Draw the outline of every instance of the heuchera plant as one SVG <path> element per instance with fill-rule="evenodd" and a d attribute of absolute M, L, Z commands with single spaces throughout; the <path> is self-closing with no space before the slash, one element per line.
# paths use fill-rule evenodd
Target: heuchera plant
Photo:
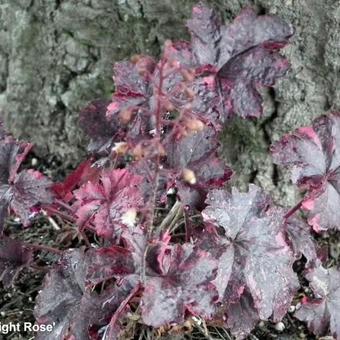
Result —
<path fill-rule="evenodd" d="M 293 28 L 278 17 L 266 15 L 259 16 L 250 8 L 243 10 L 230 26 L 225 26 L 214 11 L 201 3 L 193 8 L 192 18 L 187 25 L 191 34 L 191 42 L 166 42 L 159 62 L 148 56 L 135 56 L 129 61 L 117 62 L 114 67 L 115 92 L 111 101 L 95 101 L 80 113 L 80 125 L 91 139 L 89 146 L 90 158 L 82 163 L 61 183 L 54 184 L 37 170 L 19 170 L 32 144 L 18 142 L 0 127 L 0 276 L 4 286 L 10 286 L 22 268 L 34 265 L 34 253 L 41 250 L 53 251 L 59 259 L 46 275 L 43 287 L 37 298 L 35 314 L 38 324 L 55 324 L 52 333 L 37 335 L 42 339 L 115 339 L 122 335 L 127 322 L 132 321 L 157 328 L 199 321 L 228 328 L 237 339 L 245 338 L 260 320 L 280 321 L 285 316 L 300 285 L 293 267 L 294 262 L 304 257 L 306 276 L 314 295 L 302 299 L 302 307 L 295 313 L 298 319 L 306 322 L 311 331 L 319 335 L 329 333 L 340 340 L 340 271 L 334 267 L 327 268 L 318 257 L 314 234 L 326 229 L 340 229 L 340 174 L 340 114 L 335 113 L 316 119 L 311 127 L 301 128 L 272 146 L 275 163 L 292 167 L 292 181 L 306 192 L 304 199 L 290 210 L 277 206 L 262 189 L 250 183 L 248 192 L 224 189 L 233 172 L 219 157 L 219 131 L 236 116 L 253 119 L 262 116 L 262 100 L 258 90 L 263 86 L 272 86 L 289 68 L 288 61 L 278 53 L 293 34 Z M 41 212 L 72 223 L 83 241 L 81 248 L 62 250 L 26 243 L 11 238 L 3 230 L 6 217 L 13 213 L 28 227 Z M 307 212 L 307 223 L 297 213 L 300 208 Z"/>

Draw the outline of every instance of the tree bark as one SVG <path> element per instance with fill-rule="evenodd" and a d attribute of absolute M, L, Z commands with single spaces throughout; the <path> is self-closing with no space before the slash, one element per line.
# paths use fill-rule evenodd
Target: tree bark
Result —
<path fill-rule="evenodd" d="M 16 137 L 32 141 L 36 146 L 36 154 L 43 158 L 53 159 L 64 167 L 75 166 L 84 155 L 87 142 L 77 124 L 78 111 L 89 101 L 100 98 L 109 98 L 113 91 L 112 68 L 114 62 L 139 53 L 158 55 L 165 39 L 188 39 L 184 20 L 190 16 L 193 0 L 0 0 L 0 108 L 6 124 Z M 313 118 L 329 110 L 340 109 L 339 77 L 340 55 L 340 6 L 337 0 L 215 0 L 206 2 L 218 9 L 227 22 L 232 20 L 245 5 L 253 5 L 262 13 L 274 13 L 293 23 L 297 31 L 292 42 L 284 51 L 292 66 L 291 72 L 277 84 L 275 90 L 264 91 L 265 101 L 265 118 L 253 122 L 236 120 L 222 134 L 224 159 L 236 169 L 236 184 L 242 186 L 249 181 L 258 183 L 289 205 L 297 200 L 295 191 L 289 183 L 288 174 L 274 167 L 268 153 L 268 146 L 285 133 L 300 126 L 309 124 Z"/>

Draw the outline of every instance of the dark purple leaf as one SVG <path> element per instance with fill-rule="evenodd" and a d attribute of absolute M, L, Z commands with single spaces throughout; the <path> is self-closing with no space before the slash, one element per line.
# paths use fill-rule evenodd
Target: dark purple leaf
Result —
<path fill-rule="evenodd" d="M 221 111 L 219 119 L 224 120 L 223 116 L 235 113 L 243 118 L 250 117 L 259 117 L 262 113 L 262 99 L 257 90 L 257 85 L 268 86 L 273 86 L 277 78 L 281 77 L 288 69 L 289 65 L 285 59 L 278 54 L 277 50 L 285 45 L 289 37 L 294 33 L 291 26 L 278 17 L 266 15 L 259 16 L 250 8 L 244 9 L 231 25 L 227 26 L 222 25 L 220 17 L 212 10 L 201 3 L 193 8 L 192 19 L 187 23 L 191 33 L 193 54 L 198 65 L 204 66 L 207 71 L 217 76 L 216 82 L 210 82 L 210 91 L 201 88 L 201 98 L 195 105 L 196 111 L 202 112 L 203 103 L 208 102 L 212 111 Z M 215 98 L 220 96 L 220 104 Z M 216 91 L 213 95 L 212 87 Z"/>
<path fill-rule="evenodd" d="M 17 240 L 15 240 L 5 236 L 0 236 L 0 280 L 6 288 L 10 286 L 13 282 L 21 270 L 32 262 L 33 258 L 32 251 L 25 247 L 24 244 Z"/>
<path fill-rule="evenodd" d="M 52 202 L 53 195 L 50 189 L 52 183 L 38 171 L 28 170 L 23 171 L 18 174 L 19 167 L 26 157 L 32 146 L 30 143 L 22 143 L 15 141 L 11 136 L 5 136 L 7 137 L 0 141 L 0 228 L 2 232 L 4 218 L 6 218 L 8 207 L 14 210 L 17 215 L 21 218 L 25 226 L 29 224 L 32 211 L 30 210 L 39 204 L 48 204 Z"/>
<path fill-rule="evenodd" d="M 220 43 L 222 37 L 221 26 L 221 19 L 213 9 L 210 9 L 201 3 L 192 9 L 192 19 L 187 22 L 187 25 L 191 33 L 192 39 L 193 52 L 198 65 L 218 65 L 221 56 L 220 54 L 221 50 Z"/>
<path fill-rule="evenodd" d="M 298 218 L 290 218 L 286 223 L 286 228 L 288 240 L 292 247 L 294 253 L 297 259 L 300 259 L 303 254 L 307 260 L 308 265 L 314 264 L 317 259 L 317 253 L 316 244 L 311 233 L 310 227 L 307 223 L 302 220 Z"/>
<path fill-rule="evenodd" d="M 293 28 L 279 17 L 267 15 L 258 16 L 254 10 L 250 8 L 244 9 L 231 25 L 227 26 L 222 25 L 220 18 L 213 10 L 201 3 L 193 8 L 192 19 L 188 21 L 188 25 L 192 38 L 193 53 L 199 65 L 215 65 L 219 70 L 234 56 L 239 54 L 251 48 L 268 43 L 274 46 L 279 47 L 283 44 L 287 43 L 288 38 L 293 34 Z"/>
<path fill-rule="evenodd" d="M 153 83 L 153 96 L 151 99 L 151 108 L 157 110 L 157 102 L 161 101 L 162 106 L 167 106 L 173 110 L 175 109 L 179 110 L 189 106 L 193 99 L 192 91 L 190 90 L 192 82 L 195 76 L 193 61 L 190 44 L 186 42 L 179 42 L 173 43 L 170 41 L 166 41 L 162 57 L 154 72 L 152 81 Z"/>
<path fill-rule="evenodd" d="M 272 150 L 274 162 L 292 169 L 292 181 L 302 189 L 307 189 L 307 193 L 301 207 L 308 211 L 308 221 L 315 231 L 325 230 L 331 228 L 340 229 L 340 212 L 338 208 L 340 204 L 340 197 L 339 193 L 340 185 L 340 113 L 334 113 L 326 116 L 322 116 L 314 121 L 312 127 L 307 127 L 298 129 L 292 134 L 284 136 L 281 140 L 272 146 Z"/>
<path fill-rule="evenodd" d="M 8 183 L 13 181 L 16 175 L 21 164 L 32 147 L 32 144 L 26 143 L 20 143 L 11 138 L 0 142 L 0 185 L 4 184 L 8 184 Z"/>
<path fill-rule="evenodd" d="M 179 190 L 178 194 L 180 198 L 185 205 L 194 206 L 200 205 L 205 196 L 204 193 L 207 188 L 221 187 L 232 175 L 231 169 L 224 164 L 218 157 L 217 152 L 218 145 L 217 134 L 213 128 L 206 127 L 200 131 L 195 131 L 181 138 L 177 139 L 174 135 L 170 135 L 164 142 L 165 150 L 167 155 L 165 165 L 169 169 L 174 173 L 174 179 L 182 182 L 176 185 Z"/>
<path fill-rule="evenodd" d="M 288 61 L 277 53 L 263 47 L 257 47 L 236 56 L 226 63 L 218 74 L 221 78 L 222 88 L 225 93 L 226 103 L 223 105 L 232 107 L 234 112 L 243 118 L 252 117 L 260 117 L 262 113 L 262 99 L 257 90 L 260 84 L 264 86 L 273 86 L 277 78 L 281 77 L 285 74 L 289 67 Z"/>
<path fill-rule="evenodd" d="M 54 340 L 68 338 L 68 337 L 81 340 L 90 339 L 89 334 L 89 326 L 102 326 L 106 325 L 110 317 L 134 287 L 134 283 L 132 284 L 126 281 L 120 286 L 116 286 L 106 290 L 100 294 L 93 292 L 91 288 L 87 289 L 85 285 L 85 279 L 87 270 L 86 266 L 89 262 L 82 250 L 78 249 L 65 253 L 60 264 L 46 275 L 44 282 L 44 286 L 37 298 L 37 304 L 34 313 L 39 324 L 55 324 L 52 332 L 48 334 L 48 338 Z M 42 333 L 38 335 L 37 339 L 46 339 L 46 334 Z"/>
<path fill-rule="evenodd" d="M 225 117 L 223 98 L 221 98 L 220 94 L 220 82 L 215 75 L 207 75 L 198 77 L 194 80 L 191 87 L 195 95 L 192 104 L 192 108 L 193 114 L 206 124 L 212 124 L 217 130 L 221 130 L 222 126 L 220 124 L 225 122 L 227 117 Z"/>
<path fill-rule="evenodd" d="M 253 330 L 260 319 L 259 318 L 258 313 L 254 306 L 253 300 L 250 294 L 246 291 L 242 293 L 242 294 L 238 300 L 230 303 L 227 308 L 226 313 L 227 320 L 226 321 L 226 327 L 230 328 L 231 333 L 237 340 L 246 338 L 252 330 Z"/>
<path fill-rule="evenodd" d="M 86 277 L 86 281 L 94 285 L 105 281 L 114 277 L 124 276 L 135 273 L 135 267 L 133 259 L 129 250 L 121 247 L 113 246 L 109 248 L 101 248 L 95 251 L 88 251 L 86 256 L 90 259 Z"/>
<path fill-rule="evenodd" d="M 215 286 L 218 291 L 219 297 L 219 301 L 223 300 L 228 283 L 232 272 L 234 259 L 234 249 L 230 246 L 230 242 L 224 238 L 220 237 L 217 233 L 210 231 L 200 232 L 196 235 L 199 248 L 208 252 L 218 261 L 217 272 L 216 278 L 212 282 Z"/>
<path fill-rule="evenodd" d="M 91 138 L 91 142 L 88 147 L 89 152 L 94 152 L 106 154 L 110 152 L 110 149 L 113 145 L 113 139 L 118 132 L 119 126 L 116 121 L 109 121 L 106 116 L 107 107 L 111 101 L 100 100 L 96 100 L 80 111 L 79 116 L 79 125 L 87 135 Z"/>
<path fill-rule="evenodd" d="M 116 86 L 116 91 L 113 96 L 112 102 L 108 105 L 106 115 L 113 125 L 121 130 L 119 135 L 115 137 L 115 142 L 119 142 L 123 140 L 133 142 L 137 142 L 144 138 L 149 139 L 148 133 L 153 129 L 153 125 L 150 114 L 150 99 L 153 93 L 151 82 L 153 72 L 156 64 L 152 58 L 145 56 L 136 56 L 133 61 L 124 61 L 115 64 L 114 70 L 115 74 L 114 78 Z"/>
<path fill-rule="evenodd" d="M 14 211 L 21 219 L 24 225 L 27 226 L 30 222 L 30 220 L 32 213 L 31 209 L 39 204 L 49 204 L 53 202 L 53 195 L 51 190 L 52 182 L 46 177 L 39 172 L 29 169 L 31 170 L 25 170 L 21 172 L 17 175 L 11 188 L 11 194 L 12 196 L 10 206 Z"/>
<path fill-rule="evenodd" d="M 116 93 L 123 96 L 133 96 L 138 97 L 138 96 L 146 98 L 150 95 L 150 90 L 149 83 L 150 79 L 155 67 L 155 61 L 151 57 L 147 56 L 138 56 L 133 57 L 131 61 L 124 61 L 115 63 L 114 68 L 114 78 L 116 90 Z"/>
<path fill-rule="evenodd" d="M 196 249 L 191 245 L 187 244 L 182 246 L 178 245 L 172 247 L 170 252 L 164 255 L 164 265 L 162 275 L 157 277 L 148 277 L 146 283 L 142 299 L 142 316 L 145 323 L 154 327 L 159 327 L 163 325 L 183 322 L 185 312 L 187 311 L 194 315 L 198 315 L 210 319 L 215 311 L 215 303 L 218 297 L 218 293 L 215 287 L 211 282 L 216 276 L 217 261 L 213 259 L 209 253 Z"/>
<path fill-rule="evenodd" d="M 248 193 L 240 193 L 234 188 L 231 193 L 221 190 L 214 190 L 209 193 L 206 202 L 208 206 L 203 212 L 204 221 L 224 229 L 225 236 L 231 243 L 234 253 L 233 271 L 230 279 L 231 291 L 228 295 L 240 297 L 245 288 L 248 289 L 254 301 L 254 305 L 261 319 L 267 319 L 272 315 L 274 320 L 279 320 L 285 315 L 298 286 L 297 278 L 292 268 L 294 257 L 284 239 L 284 218 L 282 210 L 274 207 L 270 207 L 270 199 L 258 187 L 251 185 Z"/>
<path fill-rule="evenodd" d="M 142 316 L 145 323 L 157 327 L 168 324 L 183 322 L 186 312 L 210 319 L 215 311 L 215 304 L 218 299 L 218 292 L 216 286 L 223 283 L 217 282 L 218 271 L 218 260 L 211 254 L 191 244 L 177 245 L 169 245 L 170 238 L 168 234 L 164 234 L 161 239 L 147 241 L 145 233 L 138 227 L 135 231 L 132 227 L 131 230 L 126 229 L 122 235 L 126 248 L 114 247 L 87 252 L 87 259 L 82 261 L 87 263 L 86 283 L 97 284 L 113 278 L 129 282 L 142 283 L 144 289 L 141 300 L 142 310 Z M 225 249 L 221 247 L 218 256 L 221 260 L 225 258 L 222 253 Z"/>
<path fill-rule="evenodd" d="M 130 172 L 144 178 L 139 187 L 139 188 L 145 198 L 145 202 L 152 201 L 156 196 L 156 202 L 164 202 L 166 199 L 167 184 L 168 178 L 168 172 L 164 169 L 160 169 L 158 166 L 158 175 L 157 172 L 157 162 L 152 159 L 143 158 L 143 159 L 133 162 L 127 166 Z M 154 191 L 156 193 L 154 196 Z"/>
<path fill-rule="evenodd" d="M 310 286 L 314 294 L 314 298 L 312 299 L 305 298 L 302 302 L 302 307 L 294 314 L 298 319 L 306 322 L 309 329 L 316 335 L 327 335 L 328 331 L 336 339 L 340 339 L 340 271 L 334 267 L 326 269 L 320 265 L 319 266 L 307 272 L 306 277 L 310 282 Z"/>
<path fill-rule="evenodd" d="M 34 214 L 32 209 L 38 205 L 52 203 L 53 199 L 53 195 L 51 190 L 52 182 L 39 172 L 32 170 L 24 170 L 15 177 L 13 182 L 9 185 L 4 184 L 0 186 L 0 208 L 1 212 L 0 217 L 0 226 L 2 226 L 3 221 L 7 214 L 8 206 L 21 218 L 22 222 L 25 226 L 28 226 Z"/>

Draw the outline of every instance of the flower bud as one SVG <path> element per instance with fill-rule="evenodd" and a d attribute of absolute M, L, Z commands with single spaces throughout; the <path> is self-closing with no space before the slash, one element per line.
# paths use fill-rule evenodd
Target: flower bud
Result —
<path fill-rule="evenodd" d="M 202 131 L 204 128 L 204 124 L 201 120 L 197 119 L 187 119 L 185 123 L 186 127 L 191 131 L 198 132 L 198 131 Z"/>
<path fill-rule="evenodd" d="M 192 184 L 196 184 L 197 180 L 196 179 L 195 173 L 191 170 L 186 168 L 183 171 L 183 179 L 188 183 L 194 185 Z"/>

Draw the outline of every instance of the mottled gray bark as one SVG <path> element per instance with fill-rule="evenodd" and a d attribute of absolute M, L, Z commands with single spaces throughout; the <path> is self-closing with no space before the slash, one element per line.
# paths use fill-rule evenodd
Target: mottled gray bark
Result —
<path fill-rule="evenodd" d="M 164 40 L 169 39 L 187 38 L 184 21 L 190 14 L 193 0 L 0 0 L 0 107 L 7 125 L 16 136 L 33 141 L 37 146 L 37 152 L 41 155 L 52 154 L 67 164 L 77 162 L 84 154 L 86 142 L 77 125 L 77 113 L 88 101 L 103 97 L 109 97 L 113 89 L 112 68 L 114 61 L 129 57 L 136 53 L 147 53 L 157 55 Z M 237 181 L 241 186 L 248 180 L 255 181 L 272 192 L 276 198 L 284 197 L 286 203 L 293 203 L 296 199 L 292 186 L 288 184 L 287 175 L 274 167 L 267 152 L 269 144 L 283 134 L 301 125 L 309 124 L 312 119 L 330 109 L 336 109 L 340 107 L 339 78 L 340 54 L 340 3 L 335 0 L 216 0 L 207 2 L 220 10 L 226 21 L 230 21 L 246 4 L 255 5 L 260 12 L 277 14 L 292 22 L 297 29 L 291 44 L 284 51 L 293 66 L 289 75 L 278 83 L 274 91 L 265 92 L 266 118 L 253 122 L 236 120 L 223 134 L 225 158 L 231 163 L 239 176 Z"/>

